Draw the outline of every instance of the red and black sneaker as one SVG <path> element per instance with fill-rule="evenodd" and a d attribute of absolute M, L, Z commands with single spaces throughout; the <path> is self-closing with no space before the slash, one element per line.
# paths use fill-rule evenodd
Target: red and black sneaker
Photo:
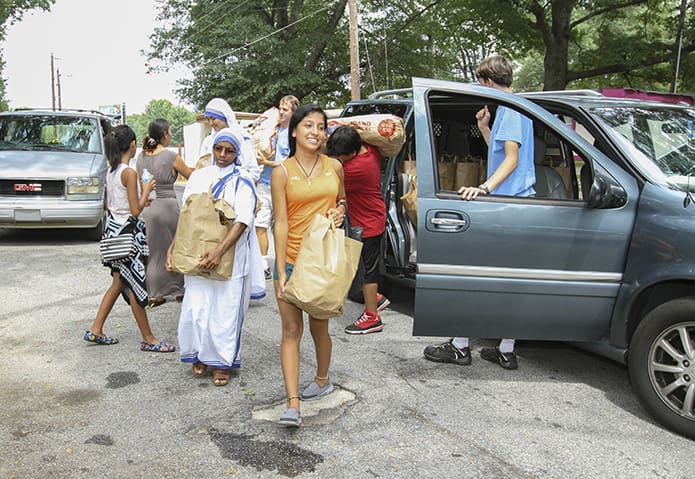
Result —
<path fill-rule="evenodd" d="M 384 326 L 379 315 L 377 314 L 371 314 L 365 310 L 361 316 L 352 324 L 345 328 L 345 332 L 348 334 L 366 334 L 383 331 Z"/>
<path fill-rule="evenodd" d="M 380 312 L 386 308 L 391 303 L 389 299 L 383 295 L 379 293 L 377 293 L 377 312 Z"/>

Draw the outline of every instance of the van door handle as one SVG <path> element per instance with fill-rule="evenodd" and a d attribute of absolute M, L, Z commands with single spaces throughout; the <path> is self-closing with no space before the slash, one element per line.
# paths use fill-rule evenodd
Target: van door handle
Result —
<path fill-rule="evenodd" d="M 442 226 L 466 226 L 468 222 L 464 219 L 444 218 L 432 218 L 431 221 L 432 224 Z"/>
<path fill-rule="evenodd" d="M 470 228 L 471 222 L 469 215 L 465 212 L 454 210 L 433 209 L 426 212 L 425 228 L 429 231 L 437 233 L 458 233 L 466 231 Z"/>

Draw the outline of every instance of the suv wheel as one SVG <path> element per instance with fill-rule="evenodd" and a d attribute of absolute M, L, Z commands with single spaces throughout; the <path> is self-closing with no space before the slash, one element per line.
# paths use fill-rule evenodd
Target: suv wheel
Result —
<path fill-rule="evenodd" d="M 645 408 L 663 425 L 687 437 L 695 438 L 695 299 L 682 298 L 667 302 L 657 307 L 647 314 L 636 329 L 630 345 L 628 360 L 629 373 L 632 384 Z"/>

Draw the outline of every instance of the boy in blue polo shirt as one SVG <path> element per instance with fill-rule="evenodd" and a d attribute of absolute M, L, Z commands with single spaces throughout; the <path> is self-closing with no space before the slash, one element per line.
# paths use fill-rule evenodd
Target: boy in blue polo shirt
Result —
<path fill-rule="evenodd" d="M 512 109 L 502 106 L 497 108 L 494 124 L 490 129 L 490 113 L 486 104 L 476 115 L 478 127 L 488 146 L 487 165 L 487 180 L 477 187 L 463 187 L 457 192 L 466 200 L 474 200 L 478 195 L 492 194 L 529 197 L 535 195 L 534 185 L 536 181 L 534 163 L 533 123 L 529 118 Z M 511 62 L 505 57 L 494 55 L 483 60 L 476 71 L 478 82 L 482 85 L 512 93 L 513 72 Z M 443 343 L 427 346 L 424 351 L 425 358 L 434 361 L 468 365 L 472 362 L 468 337 L 457 337 Z M 505 369 L 518 369 L 518 363 L 514 349 L 515 339 L 502 339 L 498 347 L 486 347 L 481 350 L 481 357 L 486 360 L 497 363 Z"/>

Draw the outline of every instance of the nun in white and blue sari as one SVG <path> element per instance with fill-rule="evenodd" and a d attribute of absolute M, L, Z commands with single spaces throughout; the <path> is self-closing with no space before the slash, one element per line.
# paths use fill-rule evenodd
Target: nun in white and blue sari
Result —
<path fill-rule="evenodd" d="M 237 215 L 227 238 L 232 238 L 237 235 L 231 279 L 223 281 L 185 274 L 185 294 L 181 309 L 178 332 L 181 361 L 192 364 L 193 375 L 203 376 L 208 367 L 213 369 L 213 384 L 220 386 L 228 384 L 231 369 L 240 368 L 242 364 L 241 353 L 242 329 L 250 299 L 265 297 L 265 282 L 260 251 L 255 233 L 254 220 L 256 205 L 255 183 L 241 167 L 243 137 L 233 129 L 225 128 L 218 132 L 213 141 L 213 154 L 215 160 L 212 165 L 192 172 L 183 195 L 183 202 L 191 194 L 211 191 L 216 198 L 224 198 L 234 209 Z"/>

